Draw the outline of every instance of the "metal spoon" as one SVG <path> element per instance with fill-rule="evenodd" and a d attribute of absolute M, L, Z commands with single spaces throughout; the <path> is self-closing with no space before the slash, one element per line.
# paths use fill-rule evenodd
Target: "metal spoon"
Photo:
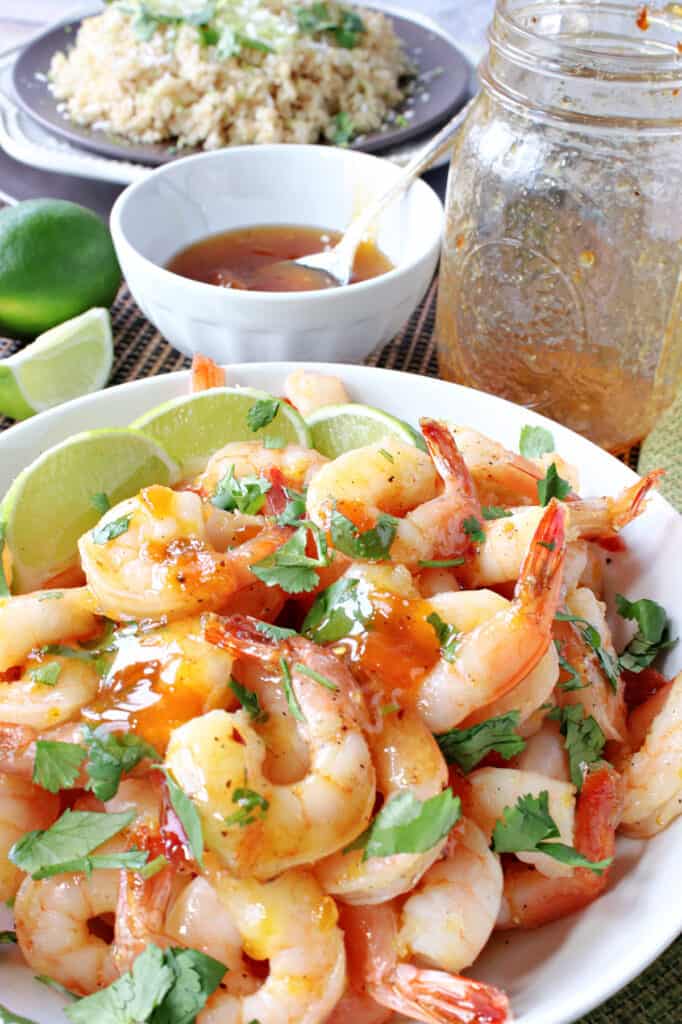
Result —
<path fill-rule="evenodd" d="M 282 266 L 296 266 L 319 273 L 321 278 L 319 287 L 346 286 L 351 279 L 356 251 L 374 221 L 390 204 L 400 197 L 412 182 L 432 165 L 448 147 L 467 114 L 470 104 L 467 104 L 414 156 L 387 190 L 363 209 L 350 223 L 337 245 L 326 251 L 301 257 L 295 260 L 283 261 Z M 308 274 L 307 288 L 311 287 Z"/>

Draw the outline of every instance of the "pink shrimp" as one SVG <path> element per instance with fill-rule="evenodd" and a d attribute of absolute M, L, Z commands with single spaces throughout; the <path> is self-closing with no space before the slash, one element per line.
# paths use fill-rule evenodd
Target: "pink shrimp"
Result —
<path fill-rule="evenodd" d="M 195 354 L 192 361 L 190 384 L 190 393 L 196 393 L 213 388 L 225 386 L 226 380 L 225 371 L 209 358 L 201 354 Z"/>

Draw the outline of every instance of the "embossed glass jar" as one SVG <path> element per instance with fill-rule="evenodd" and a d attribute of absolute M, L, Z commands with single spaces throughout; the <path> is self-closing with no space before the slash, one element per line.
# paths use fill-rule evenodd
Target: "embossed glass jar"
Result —
<path fill-rule="evenodd" d="M 682 383 L 682 5 L 655 12 L 624 3 L 499 0 L 489 33 L 490 49 L 481 69 L 482 89 L 456 141 L 450 170 L 437 325 L 440 367 L 442 375 L 540 410 L 613 450 L 621 450 L 645 436 Z"/>

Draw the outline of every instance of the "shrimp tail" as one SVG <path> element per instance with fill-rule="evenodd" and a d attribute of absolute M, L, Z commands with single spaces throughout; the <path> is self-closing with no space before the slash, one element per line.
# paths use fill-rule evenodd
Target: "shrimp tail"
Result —
<path fill-rule="evenodd" d="M 564 506 L 553 498 L 544 512 L 522 562 L 514 597 L 522 603 L 526 609 L 535 607 L 543 610 L 543 618 L 549 613 L 553 620 L 562 580 L 566 546 L 566 526 L 567 512 Z"/>
<path fill-rule="evenodd" d="M 372 993 L 377 1001 L 390 1007 L 400 1013 L 428 1024 L 503 1024 L 512 1020 L 508 1000 L 504 993 L 492 986 L 466 978 L 435 970 L 420 969 L 408 964 L 398 964 L 381 987 L 380 991 Z"/>
<path fill-rule="evenodd" d="M 225 386 L 226 380 L 225 371 L 209 358 L 200 354 L 195 354 L 192 361 L 190 384 L 190 393 L 197 393 L 212 388 Z"/>
<path fill-rule="evenodd" d="M 644 509 L 645 500 L 652 489 L 657 486 L 658 482 L 665 474 L 665 470 L 657 469 L 647 474 L 609 503 L 609 516 L 612 528 L 617 531 L 621 530 L 642 513 Z"/>
<path fill-rule="evenodd" d="M 462 455 L 457 446 L 454 436 L 448 427 L 439 421 L 423 417 L 420 421 L 420 426 L 430 454 L 438 474 L 445 483 L 451 482 L 456 484 L 459 491 L 470 500 L 477 501 L 476 488 L 470 471 Z"/>
<path fill-rule="evenodd" d="M 664 474 L 665 470 L 659 469 L 651 472 L 624 491 L 616 498 L 587 499 L 578 501 L 571 505 L 570 530 L 572 537 L 592 541 L 608 551 L 623 551 L 626 545 L 617 534 L 644 511 L 646 498 Z"/>
<path fill-rule="evenodd" d="M 278 467 L 271 467 L 266 475 L 270 482 L 271 486 L 266 495 L 265 510 L 265 515 L 276 516 L 281 515 L 285 510 L 288 500 L 285 483 L 284 475 Z"/>

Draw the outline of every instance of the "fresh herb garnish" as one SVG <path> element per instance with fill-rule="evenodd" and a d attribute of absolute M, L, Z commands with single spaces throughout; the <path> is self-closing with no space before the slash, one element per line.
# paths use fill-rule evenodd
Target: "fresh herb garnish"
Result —
<path fill-rule="evenodd" d="M 339 687 L 332 681 L 322 674 L 310 668 L 299 662 L 295 662 L 293 667 L 297 671 L 307 676 L 330 691 L 338 691 Z"/>
<path fill-rule="evenodd" d="M 504 508 L 500 506 L 490 505 L 481 507 L 481 512 L 484 519 L 489 521 L 504 518 L 511 517 L 513 514 L 511 510 Z"/>
<path fill-rule="evenodd" d="M 64 873 L 84 873 L 89 876 L 94 870 L 105 869 L 141 871 L 147 863 L 149 854 L 145 851 L 133 849 L 128 851 L 116 852 L 109 854 L 92 854 L 56 864 L 46 866 L 33 873 L 32 878 L 36 880 L 40 880 Z"/>
<path fill-rule="evenodd" d="M 476 516 L 471 516 L 464 519 L 462 524 L 465 534 L 471 538 L 476 543 L 480 544 L 485 542 L 485 534 L 482 528 L 482 525 Z"/>
<path fill-rule="evenodd" d="M 565 480 L 559 476 L 555 463 L 551 463 L 548 467 L 544 478 L 537 481 L 537 489 L 539 501 L 541 506 L 546 506 L 552 498 L 563 500 L 567 497 L 571 490 L 570 484 Z"/>
<path fill-rule="evenodd" d="M 559 621 L 570 622 L 576 624 L 584 641 L 593 651 L 613 690 L 617 692 L 620 680 L 618 669 L 618 664 L 609 652 L 604 649 L 598 630 L 584 618 L 566 612 L 558 611 L 554 617 Z"/>
<path fill-rule="evenodd" d="M 6 522 L 0 519 L 0 597 L 9 597 L 11 592 L 4 568 L 3 555 L 5 546 L 6 530 Z"/>
<path fill-rule="evenodd" d="M 0 1024 L 36 1024 L 36 1022 L 25 1017 L 18 1015 L 0 1003 Z"/>
<path fill-rule="evenodd" d="M 378 516 L 375 526 L 361 533 L 350 518 L 335 510 L 332 514 L 330 528 L 332 542 L 335 548 L 352 558 L 376 561 L 388 559 L 390 548 L 396 535 L 398 520 L 393 516 L 383 513 Z"/>
<path fill-rule="evenodd" d="M 379 448 L 377 452 L 388 461 L 393 464 L 395 460 L 394 459 L 393 455 L 384 448 Z"/>
<path fill-rule="evenodd" d="M 455 557 L 457 558 L 445 559 L 426 559 L 418 561 L 418 565 L 423 568 L 445 568 L 461 566 L 465 563 L 465 557 Z"/>
<path fill-rule="evenodd" d="M 301 521 L 305 518 L 306 512 L 306 498 L 304 494 L 294 491 L 293 489 L 285 488 L 285 493 L 288 500 L 283 512 L 276 517 L 277 524 L 283 526 L 299 526 Z"/>
<path fill-rule="evenodd" d="M 51 600 L 57 600 L 62 599 L 64 595 L 63 591 L 54 590 L 52 591 L 45 591 L 37 597 L 40 602 Z"/>
<path fill-rule="evenodd" d="M 456 764 L 466 773 L 471 772 L 490 752 L 495 752 L 508 760 L 525 750 L 525 741 L 517 732 L 520 720 L 520 713 L 516 709 L 486 720 L 468 728 L 454 728 L 435 737 L 447 762 Z"/>
<path fill-rule="evenodd" d="M 161 760 L 159 753 L 149 744 L 133 733 L 121 733 L 107 732 L 104 726 L 100 726 L 93 730 L 84 725 L 83 730 L 84 742 L 88 751 L 88 760 L 86 771 L 89 778 L 87 788 L 93 792 L 96 798 L 104 802 L 112 798 L 118 790 L 122 775 L 130 773 L 145 757 L 156 763 Z"/>
<path fill-rule="evenodd" d="M 109 499 L 106 493 L 102 492 L 97 492 L 91 496 L 90 503 L 95 510 L 101 515 L 103 515 L 110 510 L 111 506 Z"/>
<path fill-rule="evenodd" d="M 291 628 L 279 626 L 260 621 L 255 623 L 255 629 L 269 639 L 278 642 L 292 637 L 298 635 L 297 631 Z"/>
<path fill-rule="evenodd" d="M 550 551 L 554 551 L 556 547 L 556 543 L 553 541 L 548 541 L 540 540 L 537 541 L 538 545 L 543 547 Z"/>
<path fill-rule="evenodd" d="M 552 433 L 546 429 L 540 426 L 525 425 L 521 428 L 519 443 L 519 451 L 522 456 L 529 459 L 536 459 L 547 453 L 552 453 L 555 449 L 555 443 Z"/>
<path fill-rule="evenodd" d="M 65 742 L 37 740 L 36 745 L 32 781 L 52 793 L 73 787 L 80 773 L 81 766 L 87 755 L 83 748 L 77 744 Z"/>
<path fill-rule="evenodd" d="M 238 511 L 245 514 L 254 515 L 261 511 L 265 503 L 265 496 L 271 488 L 271 483 L 263 477 L 249 476 L 236 480 L 235 475 L 235 468 L 233 464 L 219 482 L 215 492 L 210 500 L 212 505 L 224 511 Z"/>
<path fill-rule="evenodd" d="M 461 816 L 461 800 L 448 788 L 439 794 L 422 802 L 408 789 L 395 795 L 385 804 L 369 826 L 344 852 L 364 848 L 363 861 L 376 857 L 384 857 L 402 853 L 420 853 L 430 849 L 449 833 Z"/>
<path fill-rule="evenodd" d="M 326 541 L 319 528 L 307 523 L 299 526 L 295 533 L 279 548 L 272 554 L 251 566 L 251 572 L 269 586 L 278 586 L 288 593 L 296 593 L 307 592 L 315 588 L 319 582 L 319 576 L 315 569 L 328 566 L 330 562 Z M 317 558 L 306 555 L 308 528 L 313 533 L 317 548 Z"/>
<path fill-rule="evenodd" d="M 253 722 L 264 722 L 268 717 L 267 713 L 262 709 L 257 694 L 241 684 L 232 677 L 227 684 L 236 696 L 242 706 Z"/>
<path fill-rule="evenodd" d="M 620 594 L 616 594 L 616 609 L 623 618 L 636 622 L 637 631 L 619 658 L 620 667 L 636 673 L 640 672 L 651 664 L 661 652 L 677 644 L 677 639 L 670 639 L 670 625 L 665 609 L 655 601 L 645 598 L 632 602 Z"/>
<path fill-rule="evenodd" d="M 16 932 L 9 930 L 0 931 L 0 945 L 17 944 L 17 939 Z"/>
<path fill-rule="evenodd" d="M 190 851 L 195 861 L 203 870 L 203 832 L 200 817 L 192 801 L 174 779 L 168 770 L 163 768 L 171 804 L 183 828 L 188 841 Z"/>
<path fill-rule="evenodd" d="M 150 879 L 168 866 L 169 862 L 165 856 L 161 854 L 152 860 L 147 862 L 139 871 L 140 875 L 146 880 Z"/>
<path fill-rule="evenodd" d="M 561 644 L 556 639 L 554 642 L 557 653 L 559 666 L 569 677 L 564 683 L 558 684 L 558 688 L 565 692 L 570 692 L 586 688 L 591 684 L 583 682 L 576 668 L 563 657 Z"/>
<path fill-rule="evenodd" d="M 91 537 L 94 544 L 102 545 L 122 535 L 128 531 L 132 517 L 131 515 L 126 515 L 97 526 L 92 530 Z"/>
<path fill-rule="evenodd" d="M 555 708 L 549 712 L 548 717 L 559 722 L 568 755 L 571 780 L 579 792 L 582 788 L 585 771 L 589 765 L 600 759 L 606 739 L 596 720 L 591 716 L 585 716 L 582 705 L 576 704 Z"/>
<path fill-rule="evenodd" d="M 13 845 L 8 856 L 15 865 L 28 874 L 34 875 L 47 869 L 88 856 L 95 849 L 127 827 L 136 817 L 135 810 L 119 813 L 109 813 L 74 811 L 67 809 L 55 823 L 46 830 L 36 830 L 28 832 Z"/>
<path fill-rule="evenodd" d="M 269 802 L 260 794 L 253 790 L 243 787 L 239 787 L 234 790 L 231 801 L 240 808 L 224 820 L 227 826 L 236 825 L 244 827 L 264 817 L 269 807 Z"/>
<path fill-rule="evenodd" d="M 316 643 L 321 644 L 332 643 L 352 634 L 364 630 L 373 613 L 373 608 L 368 596 L 366 587 L 358 578 L 342 577 L 319 594 L 309 611 L 302 625 L 302 632 Z"/>
<path fill-rule="evenodd" d="M 251 431 L 255 432 L 269 425 L 275 418 L 280 408 L 281 400 L 274 398 L 267 398 L 257 400 L 247 413 L 247 422 Z"/>
<path fill-rule="evenodd" d="M 290 711 L 295 720 L 301 722 L 305 722 L 306 720 L 293 688 L 291 672 L 287 660 L 282 656 L 279 660 L 285 696 Z"/>
<path fill-rule="evenodd" d="M 347 112 L 341 111 L 335 115 L 334 122 L 334 127 L 332 132 L 331 141 L 336 145 L 342 147 L 348 146 L 354 137 L 356 133 L 355 127 L 351 118 Z"/>
<path fill-rule="evenodd" d="M 599 875 L 611 864 L 612 858 L 596 862 L 588 860 L 572 847 L 560 842 L 547 841 L 560 837 L 560 832 L 549 812 L 549 792 L 544 790 L 536 797 L 529 793 L 519 797 L 515 806 L 504 808 L 502 817 L 496 822 L 493 832 L 492 849 L 498 853 L 541 852 L 564 864 L 573 867 L 584 867 Z"/>
<path fill-rule="evenodd" d="M 294 10 L 297 20 L 298 28 L 301 33 L 316 35 L 327 33 L 332 34 L 337 44 L 343 48 L 352 49 L 358 45 L 360 35 L 367 31 L 362 18 L 354 12 L 340 7 L 337 16 L 333 15 L 326 3 L 322 2 L 317 2 L 308 7 L 299 7 Z"/>
<path fill-rule="evenodd" d="M 447 662 L 452 662 L 454 659 L 458 642 L 459 633 L 455 626 L 445 622 L 438 613 L 434 611 L 426 617 L 426 621 L 433 627 L 441 649 L 441 653 Z"/>
<path fill-rule="evenodd" d="M 43 663 L 29 670 L 29 676 L 34 683 L 51 687 L 55 686 L 61 673 L 62 667 L 60 663 L 56 662 Z"/>
<path fill-rule="evenodd" d="M 206 25 L 201 25 L 196 27 L 199 40 L 202 46 L 209 46 L 216 45 L 220 39 L 220 32 L 212 26 Z"/>

